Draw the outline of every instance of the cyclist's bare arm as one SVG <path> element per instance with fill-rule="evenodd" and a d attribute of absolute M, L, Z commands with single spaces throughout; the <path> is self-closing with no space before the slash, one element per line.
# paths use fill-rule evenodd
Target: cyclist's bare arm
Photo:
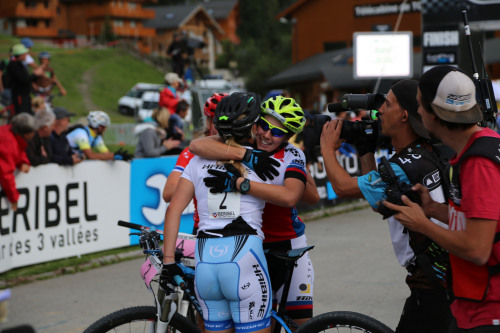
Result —
<path fill-rule="evenodd" d="M 319 200 L 320 199 L 314 179 L 309 173 L 307 173 L 307 177 L 306 186 L 302 196 L 299 201 L 306 203 L 310 205 L 316 204 Z"/>
<path fill-rule="evenodd" d="M 180 177 L 182 173 L 177 171 L 173 171 L 168 175 L 166 183 L 163 190 L 162 196 L 165 202 L 170 202 L 173 194 L 175 190 L 180 179 Z"/>
<path fill-rule="evenodd" d="M 170 263 L 174 262 L 175 249 L 180 222 L 181 215 L 194 196 L 194 186 L 190 181 L 184 178 L 181 178 L 176 189 L 176 194 L 169 205 L 165 214 L 164 233 L 164 241 L 163 246 L 164 256 L 163 263 Z"/>
<path fill-rule="evenodd" d="M 201 138 L 191 141 L 189 148 L 190 152 L 196 155 L 206 159 L 215 160 L 242 160 L 245 154 L 246 150 L 244 147 L 230 146 L 222 142 L 219 135 L 212 136 Z"/>
<path fill-rule="evenodd" d="M 260 182 L 250 181 L 250 189 L 248 194 L 273 204 L 285 207 L 294 207 L 300 201 L 305 189 L 305 185 L 303 181 L 295 178 L 286 178 L 283 185 L 278 185 L 262 183 Z M 240 177 L 237 181 L 237 189 L 245 178 Z"/>

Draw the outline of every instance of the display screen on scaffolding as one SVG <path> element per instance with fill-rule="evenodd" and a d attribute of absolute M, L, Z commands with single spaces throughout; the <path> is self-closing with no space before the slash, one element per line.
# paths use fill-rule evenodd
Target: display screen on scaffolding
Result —
<path fill-rule="evenodd" d="M 412 38 L 412 32 L 355 32 L 353 40 L 354 70 L 353 75 L 355 79 L 394 78 L 411 78 L 413 75 L 413 61 Z"/>

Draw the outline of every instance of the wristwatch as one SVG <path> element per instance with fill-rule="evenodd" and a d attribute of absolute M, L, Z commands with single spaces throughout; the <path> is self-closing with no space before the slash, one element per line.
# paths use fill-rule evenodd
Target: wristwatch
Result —
<path fill-rule="evenodd" d="M 240 193 L 245 194 L 250 190 L 250 180 L 248 179 L 244 179 L 242 183 L 240 185 Z"/>

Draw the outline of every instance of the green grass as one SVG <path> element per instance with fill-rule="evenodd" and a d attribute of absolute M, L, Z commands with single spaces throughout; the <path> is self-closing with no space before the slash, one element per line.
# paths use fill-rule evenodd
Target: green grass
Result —
<path fill-rule="evenodd" d="M 64 49 L 44 44 L 34 39 L 35 44 L 31 52 L 35 59 L 40 51 L 47 51 L 51 53 L 52 59 L 51 64 L 54 69 L 59 80 L 67 91 L 67 96 L 55 96 L 53 102 L 55 106 L 63 106 L 72 112 L 76 113 L 75 121 L 87 115 L 90 107 L 107 112 L 110 116 L 112 123 L 129 123 L 134 122 L 133 117 L 118 114 L 118 99 L 124 95 L 138 82 L 162 83 L 164 72 L 159 71 L 154 67 L 132 56 L 120 48 L 92 48 Z M 20 42 L 20 39 L 0 34 L 0 58 L 7 58 L 9 47 Z"/>

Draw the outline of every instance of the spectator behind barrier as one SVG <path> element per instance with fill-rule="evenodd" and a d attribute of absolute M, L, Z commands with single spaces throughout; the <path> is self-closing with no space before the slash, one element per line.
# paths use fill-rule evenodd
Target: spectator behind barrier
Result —
<path fill-rule="evenodd" d="M 17 211 L 17 204 L 19 197 L 19 193 L 16 188 L 15 179 L 15 172 L 16 168 L 23 172 L 27 173 L 30 167 L 29 160 L 26 154 L 25 150 L 27 146 L 27 142 L 33 137 L 37 128 L 36 121 L 34 117 L 27 113 L 23 113 L 13 117 L 10 124 L 0 126 L 0 185 L 10 203 L 13 211 Z"/>
<path fill-rule="evenodd" d="M 114 160 L 114 154 L 107 149 L 102 136 L 106 129 L 110 124 L 110 118 L 104 111 L 90 111 L 88 117 L 88 126 L 77 125 L 71 128 L 67 135 L 67 139 L 74 152 L 82 158 L 102 160 Z"/>
<path fill-rule="evenodd" d="M 42 164 L 46 164 L 50 162 L 51 150 L 50 137 L 54 124 L 55 120 L 55 116 L 53 112 L 49 110 L 43 109 L 45 110 L 38 111 L 35 115 L 35 119 L 37 123 L 37 130 L 33 138 L 28 142 L 28 146 L 26 150 L 29 159 L 32 166 L 37 166 Z"/>
<path fill-rule="evenodd" d="M 179 102 L 175 113 L 170 115 L 169 124 L 168 122 L 167 138 L 171 138 L 175 140 L 180 140 L 182 143 L 185 139 L 184 126 L 184 118 L 188 115 L 189 104 L 184 100 L 179 101 Z M 166 152 L 167 155 L 178 154 L 184 149 L 184 145 L 171 149 Z"/>
<path fill-rule="evenodd" d="M 169 120 L 171 117 L 167 108 L 158 108 L 154 110 L 151 118 L 146 118 L 144 122 L 139 124 L 135 127 L 134 132 L 138 137 L 138 143 L 137 143 L 134 155 L 139 158 L 144 157 L 154 157 L 163 155 L 169 150 L 178 147 L 182 141 L 172 138 L 166 139 L 166 132 L 165 128 L 168 126 Z"/>
<path fill-rule="evenodd" d="M 60 165 L 74 165 L 84 160 L 79 155 L 74 153 L 71 148 L 65 134 L 69 126 L 70 121 L 70 117 L 75 115 L 74 113 L 70 113 L 67 109 L 60 107 L 54 108 L 54 113 L 56 118 L 53 130 L 50 136 L 51 153 L 50 158 L 51 161 Z"/>
<path fill-rule="evenodd" d="M 167 73 L 164 78 L 167 87 L 163 89 L 160 93 L 159 102 L 159 107 L 164 107 L 168 109 L 171 114 L 175 113 L 179 99 L 179 94 L 178 89 L 179 91 L 180 86 L 183 82 L 181 78 L 175 73 Z"/>

